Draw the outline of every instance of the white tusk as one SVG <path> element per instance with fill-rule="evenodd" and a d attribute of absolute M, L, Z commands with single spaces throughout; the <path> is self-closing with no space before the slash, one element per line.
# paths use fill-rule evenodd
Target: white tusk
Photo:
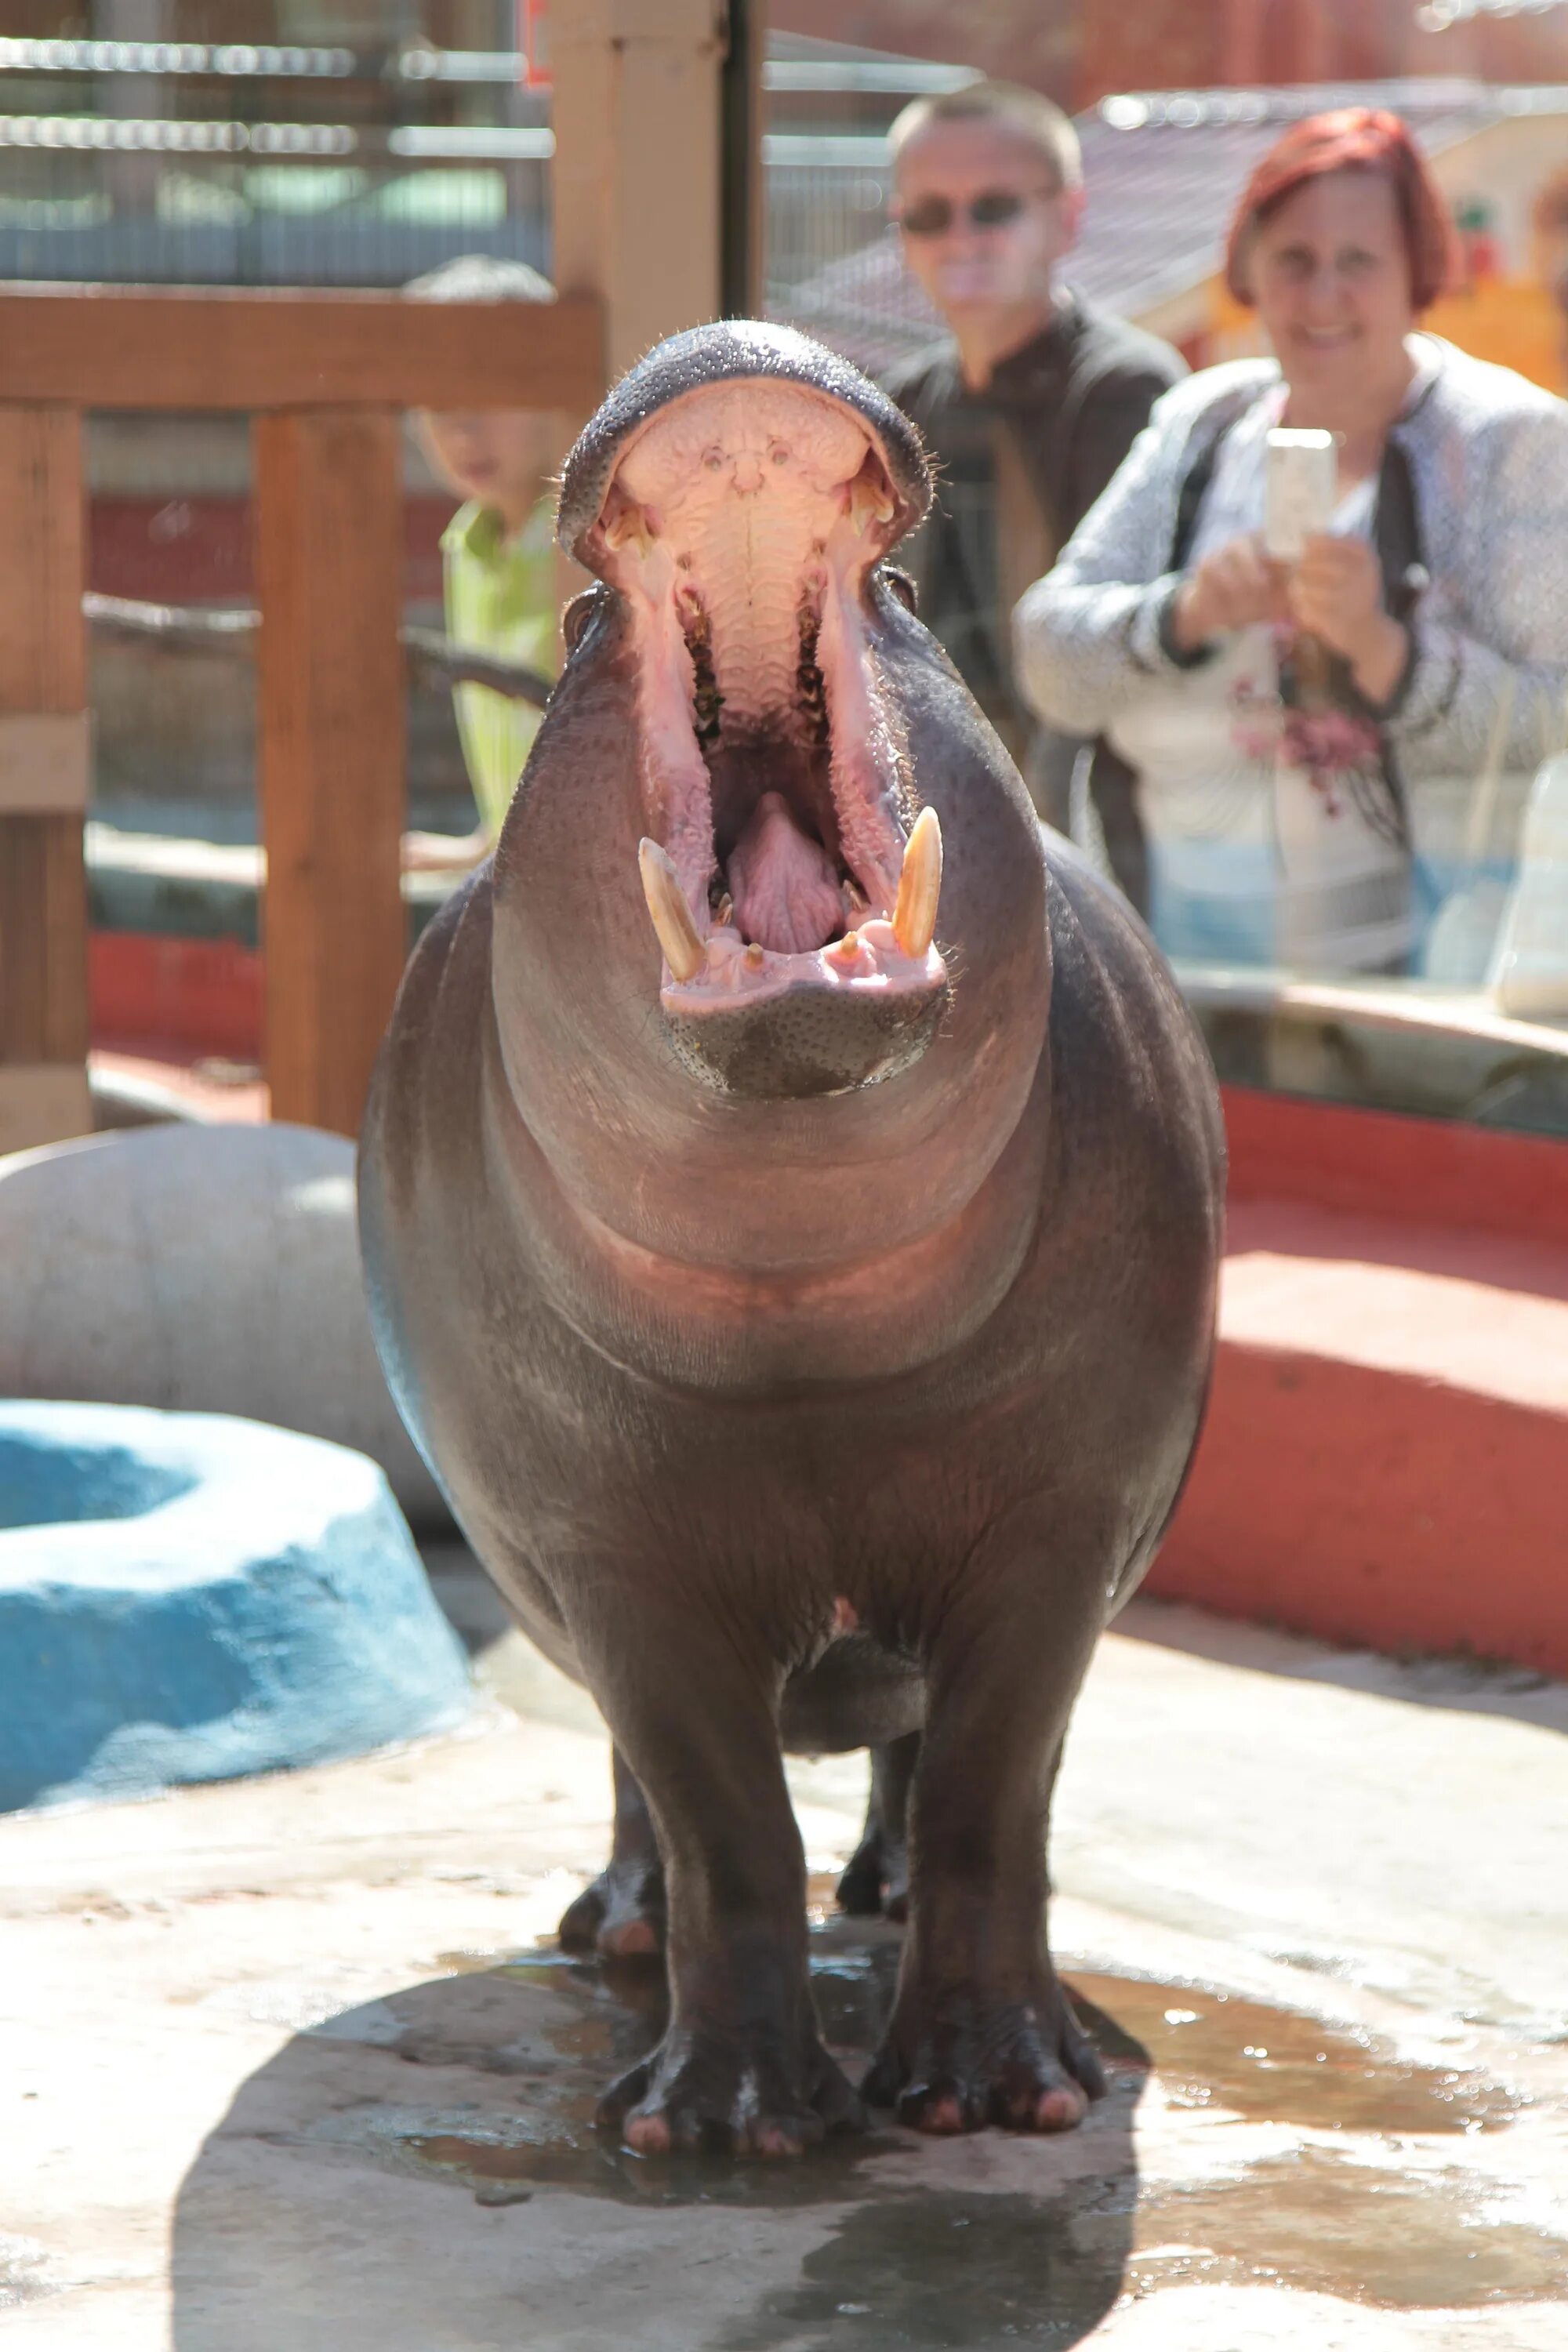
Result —
<path fill-rule="evenodd" d="M 659 845 L 645 836 L 639 844 L 638 861 L 644 892 L 652 922 L 667 963 L 677 982 L 689 982 L 704 967 L 707 955 L 672 861 Z"/>
<path fill-rule="evenodd" d="M 884 474 L 868 460 L 848 487 L 848 520 L 857 536 L 872 527 L 872 522 L 890 522 L 893 518 L 893 499 Z"/>
<path fill-rule="evenodd" d="M 913 960 L 924 959 L 934 934 L 942 878 L 942 855 L 940 823 L 934 809 L 929 805 L 921 810 L 911 831 L 904 856 L 892 925 L 898 946 L 904 955 Z"/>
<path fill-rule="evenodd" d="M 865 533 L 872 520 L 883 524 L 891 520 L 895 511 L 893 503 L 882 488 L 875 485 L 862 473 L 854 478 L 849 489 L 848 510 L 853 529 L 857 534 Z"/>
<path fill-rule="evenodd" d="M 604 538 L 610 550 L 617 551 L 629 541 L 635 541 L 639 552 L 645 556 L 650 552 L 655 542 L 648 530 L 645 514 L 640 506 L 628 502 L 620 509 L 616 515 L 604 524 Z"/>

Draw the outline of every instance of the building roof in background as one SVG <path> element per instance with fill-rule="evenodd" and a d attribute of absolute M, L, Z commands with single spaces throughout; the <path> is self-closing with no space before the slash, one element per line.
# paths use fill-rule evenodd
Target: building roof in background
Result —
<path fill-rule="evenodd" d="M 1568 87 L 1504 88 L 1461 80 L 1411 79 L 1282 89 L 1122 93 L 1110 96 L 1079 119 L 1088 195 L 1084 229 L 1067 275 L 1088 298 L 1123 316 L 1137 316 L 1208 278 L 1218 268 L 1232 207 L 1255 165 L 1289 122 L 1331 108 L 1357 105 L 1388 108 L 1407 119 L 1426 151 L 1436 155 L 1499 120 L 1568 112 Z M 875 373 L 941 335 L 941 322 L 903 267 L 896 236 L 889 230 L 862 248 L 833 262 L 773 300 L 774 312 L 840 348 Z"/>
<path fill-rule="evenodd" d="M 1568 89 L 1508 89 L 1469 81 L 1415 79 L 1374 83 L 1303 86 L 1281 89 L 1126 93 L 1109 97 L 1079 121 L 1090 202 L 1072 274 L 1088 296 L 1124 314 L 1136 314 L 1211 276 L 1219 266 L 1231 212 L 1251 171 L 1289 123 L 1331 109 L 1359 105 L 1387 109 L 1405 118 L 1426 152 L 1436 155 L 1500 119 L 1531 113 L 1568 112 Z"/>
<path fill-rule="evenodd" d="M 763 79 L 768 89 L 800 93 L 850 90 L 902 96 L 954 89 L 982 79 L 979 69 L 769 27 Z"/>

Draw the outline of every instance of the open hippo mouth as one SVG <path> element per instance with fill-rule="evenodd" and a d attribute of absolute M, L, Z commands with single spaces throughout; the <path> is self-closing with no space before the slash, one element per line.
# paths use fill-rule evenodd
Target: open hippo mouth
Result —
<path fill-rule="evenodd" d="M 946 997 L 949 975 L 934 940 L 942 856 L 936 812 L 917 809 L 898 721 L 874 654 L 867 575 L 912 518 L 875 430 L 853 404 L 790 378 L 735 375 L 679 394 L 623 440 L 580 551 L 627 602 L 638 684 L 639 757 L 647 833 L 639 851 L 644 891 L 664 959 L 660 1003 L 681 1058 L 707 1080 L 735 1091 L 830 1092 L 888 1076 L 924 1049 Z"/>

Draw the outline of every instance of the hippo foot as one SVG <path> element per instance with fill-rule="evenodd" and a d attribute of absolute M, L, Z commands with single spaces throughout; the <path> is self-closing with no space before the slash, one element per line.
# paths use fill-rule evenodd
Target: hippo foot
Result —
<path fill-rule="evenodd" d="M 659 1864 L 642 1858 L 615 1861 L 568 1906 L 556 1930 L 562 1948 L 574 1952 L 595 1952 L 602 1957 L 620 1959 L 654 1958 L 662 1954 L 667 1936 L 663 1874 Z"/>
<path fill-rule="evenodd" d="M 857 2094 L 811 2030 L 789 2051 L 774 2037 L 751 2036 L 742 2041 L 720 2033 L 672 2028 L 661 2045 L 613 2085 L 599 2105 L 599 2126 L 620 2133 L 626 2146 L 641 2156 L 659 2156 L 674 2152 L 794 2157 L 830 2135 L 864 2130 L 868 2119 Z"/>
<path fill-rule="evenodd" d="M 1027 2002 L 990 2000 L 970 1991 L 931 2001 L 900 2001 L 888 2034 L 861 2089 L 871 2105 L 892 2107 L 900 2123 L 933 2135 L 951 2135 L 993 2125 L 1021 2131 L 1055 2132 L 1076 2126 L 1107 2087 L 1103 2071 L 1054 1975 L 1045 1982 L 1037 1998 Z"/>
<path fill-rule="evenodd" d="M 907 1849 L 902 1840 L 889 1840 L 875 1832 L 865 1839 L 850 1859 L 836 1887 L 838 1908 L 852 1916 L 883 1916 L 901 1924 L 908 1918 L 909 1873 Z"/>

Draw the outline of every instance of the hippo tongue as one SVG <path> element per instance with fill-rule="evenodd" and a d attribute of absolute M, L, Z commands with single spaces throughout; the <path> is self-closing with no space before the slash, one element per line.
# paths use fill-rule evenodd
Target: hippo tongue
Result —
<path fill-rule="evenodd" d="M 801 829 L 785 798 L 775 791 L 762 794 L 727 863 L 726 877 L 733 903 L 735 923 L 742 938 L 781 953 L 810 952 L 837 937 L 844 927 L 845 907 L 834 862 L 821 843 Z"/>

